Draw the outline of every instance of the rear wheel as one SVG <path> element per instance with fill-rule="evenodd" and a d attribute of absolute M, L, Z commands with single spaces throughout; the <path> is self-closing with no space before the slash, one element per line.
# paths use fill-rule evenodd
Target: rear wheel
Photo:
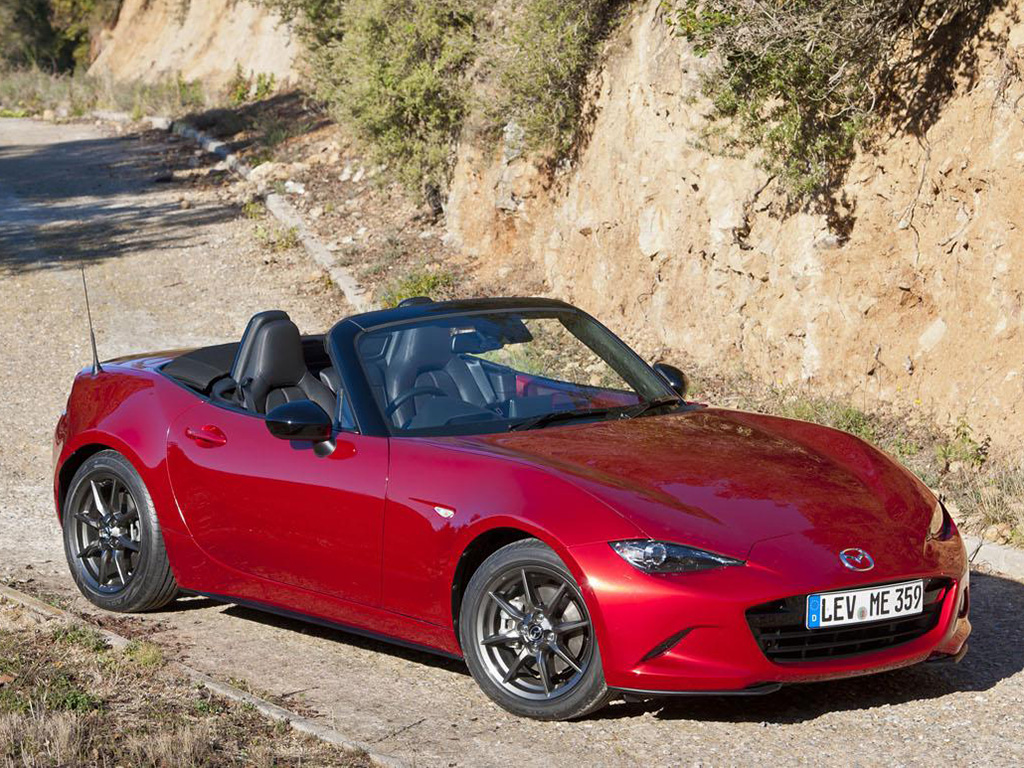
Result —
<path fill-rule="evenodd" d="M 62 517 L 65 552 L 74 580 L 84 596 L 96 605 L 107 610 L 122 612 L 141 612 L 159 609 L 175 599 L 177 589 L 164 546 L 160 528 L 149 493 L 137 472 L 122 455 L 112 450 L 104 450 L 87 459 L 74 475 L 66 496 Z"/>
<path fill-rule="evenodd" d="M 550 548 L 533 538 L 509 544 L 491 555 L 475 572 L 465 592 L 459 622 L 460 639 L 469 669 L 484 692 L 503 708 L 515 714 L 543 720 L 564 720 L 582 716 L 603 706 L 610 698 L 604 679 L 596 636 L 582 593 L 568 569 Z"/>

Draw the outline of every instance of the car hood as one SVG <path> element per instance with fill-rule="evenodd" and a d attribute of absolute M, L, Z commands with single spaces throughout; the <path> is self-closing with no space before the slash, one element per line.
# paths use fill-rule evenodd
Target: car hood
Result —
<path fill-rule="evenodd" d="M 589 423 L 463 438 L 479 449 L 539 464 L 575 483 L 631 521 L 648 537 L 680 542 L 744 558 L 756 542 L 797 533 L 835 551 L 849 546 L 887 548 L 898 544 L 923 543 L 934 502 L 930 492 L 906 470 L 878 450 L 850 434 L 805 422 L 712 408 L 697 408 L 678 414 Z"/>

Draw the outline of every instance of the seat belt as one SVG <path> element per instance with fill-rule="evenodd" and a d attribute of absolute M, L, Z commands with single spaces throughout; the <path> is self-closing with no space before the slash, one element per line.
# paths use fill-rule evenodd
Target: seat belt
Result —
<path fill-rule="evenodd" d="M 469 370 L 484 399 L 487 406 L 491 406 L 497 404 L 498 400 L 496 393 L 479 360 L 469 357 L 464 359 Z"/>

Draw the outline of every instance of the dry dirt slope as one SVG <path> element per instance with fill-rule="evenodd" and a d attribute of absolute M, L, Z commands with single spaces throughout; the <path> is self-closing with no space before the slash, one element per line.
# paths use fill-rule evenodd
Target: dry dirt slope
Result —
<path fill-rule="evenodd" d="M 207 85 L 224 85 L 239 66 L 245 74 L 254 72 L 274 75 L 278 83 L 295 80 L 299 44 L 290 29 L 274 14 L 256 3 L 243 0 L 124 0 L 114 29 L 104 33 L 99 40 L 99 54 L 89 73 L 123 80 L 152 80 L 180 75 L 188 80 L 199 79 Z"/>
<path fill-rule="evenodd" d="M 856 764 L 933 765 L 937 755 L 954 764 L 1021 765 L 1024 754 L 1024 584 L 976 572 L 972 590 L 977 628 L 969 657 L 954 669 L 918 668 L 880 677 L 789 689 L 763 700 L 699 699 L 613 706 L 597 717 L 578 723 L 540 724 L 515 719 L 490 706 L 461 665 L 195 598 L 184 600 L 164 612 L 130 620 L 132 632 L 142 632 L 209 674 L 233 677 L 314 712 L 357 739 L 422 766 L 540 766 L 566 760 L 596 765 L 748 764 L 754 762 Z M 49 494 L 49 436 L 73 373 L 88 359 L 77 273 L 65 256 L 87 258 L 100 345 L 105 355 L 236 337 L 250 312 L 275 305 L 289 310 L 304 329 L 320 328 L 346 310 L 333 299 L 307 291 L 313 277 L 300 260 L 264 265 L 264 256 L 253 249 L 248 228 L 208 192 L 187 192 L 194 207 L 180 209 L 178 185 L 152 184 L 153 177 L 170 162 L 161 143 L 107 136 L 91 128 L 0 120 L 0 385 L 5 393 L 0 428 L 0 579 L 57 597 L 76 610 L 89 611 L 67 578 Z"/>

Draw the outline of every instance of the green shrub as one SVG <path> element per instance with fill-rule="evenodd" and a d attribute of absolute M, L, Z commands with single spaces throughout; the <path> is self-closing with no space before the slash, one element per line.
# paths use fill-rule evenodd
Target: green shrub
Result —
<path fill-rule="evenodd" d="M 228 103 L 233 106 L 238 106 L 245 103 L 248 100 L 251 87 L 251 78 L 246 75 L 241 65 L 237 63 L 234 75 L 226 87 Z"/>
<path fill-rule="evenodd" d="M 428 296 L 434 299 L 445 299 L 455 284 L 455 278 L 453 274 L 444 270 L 430 271 L 422 267 L 418 267 L 393 279 L 384 285 L 379 298 L 379 302 L 383 308 L 391 308 L 397 306 L 402 300 L 417 296 Z"/>
<path fill-rule="evenodd" d="M 586 79 L 596 59 L 597 44 L 607 31 L 614 9 L 621 3 L 611 0 L 527 0 L 512 18 L 508 45 L 498 47 L 494 64 L 498 86 L 492 108 L 493 117 L 503 124 L 514 123 L 521 127 L 527 147 L 563 154 L 569 150 L 576 137 L 585 98 Z"/>
<path fill-rule="evenodd" d="M 97 629 L 77 624 L 65 624 L 54 629 L 52 635 L 54 642 L 69 645 L 76 645 L 86 650 L 97 652 L 102 652 L 108 648 L 107 640 Z"/>
<path fill-rule="evenodd" d="M 623 0 L 529 0 L 496 10 L 479 0 L 260 0 L 292 24 L 305 44 L 316 93 L 337 120 L 350 126 L 371 148 L 378 161 L 387 164 L 392 173 L 414 189 L 444 188 L 451 170 L 453 147 L 471 107 L 481 105 L 489 126 L 518 125 L 528 146 L 562 156 L 571 148 L 578 134 L 587 77 L 595 62 L 598 45 Z M 482 89 L 468 77 L 470 67 L 487 82 Z"/>
<path fill-rule="evenodd" d="M 719 62 L 705 78 L 705 91 L 713 103 L 715 117 L 729 119 L 734 130 L 725 134 L 726 148 L 762 148 L 764 169 L 777 176 L 794 196 L 805 197 L 834 187 L 844 176 L 858 140 L 865 138 L 900 72 L 915 72 L 925 59 L 915 48 L 922 40 L 932 41 L 937 34 L 965 23 L 960 15 L 974 13 L 989 0 L 951 0 L 947 2 L 924 2 L 920 0 L 782 0 L 766 3 L 759 0 L 681 0 L 668 16 L 676 32 L 692 42 L 699 56 L 715 53 Z"/>
<path fill-rule="evenodd" d="M 343 35 L 343 25 L 342 14 L 348 0 L 257 0 L 265 6 L 277 11 L 286 22 L 296 29 L 314 55 L 323 48 L 339 41 Z"/>
<path fill-rule="evenodd" d="M 36 66 L 55 72 L 68 72 L 88 66 L 93 31 L 109 25 L 116 19 L 121 0 L 4 0 L 0 6 L 0 65 L 19 67 Z"/>
<path fill-rule="evenodd" d="M 958 462 L 972 469 L 980 469 L 987 461 L 991 443 L 990 438 L 985 437 L 980 440 L 975 439 L 973 429 L 965 417 L 961 416 L 955 425 L 949 439 L 936 447 L 936 453 L 947 471 L 953 464 Z"/>
<path fill-rule="evenodd" d="M 879 426 L 876 418 L 845 401 L 824 397 L 794 396 L 782 396 L 775 404 L 774 413 L 781 416 L 803 420 L 825 425 L 848 432 L 869 442 L 876 442 L 879 438 Z"/>
<path fill-rule="evenodd" d="M 123 652 L 124 656 L 140 666 L 149 667 L 158 667 L 163 665 L 165 660 L 162 648 L 160 646 L 150 642 L 135 639 L 131 641 L 125 647 Z"/>
<path fill-rule="evenodd" d="M 261 101 L 270 97 L 275 92 L 277 84 L 276 77 L 273 73 L 262 73 L 257 73 L 253 91 L 253 99 L 256 101 Z"/>
<path fill-rule="evenodd" d="M 234 75 L 227 85 L 227 102 L 233 106 L 240 106 L 250 101 L 261 101 L 272 95 L 276 88 L 276 76 L 272 73 L 257 73 L 254 78 L 252 71 L 247 76 L 239 63 L 236 67 Z"/>
<path fill-rule="evenodd" d="M 272 225 L 268 227 L 258 223 L 255 228 L 255 236 L 258 243 L 264 248 L 275 253 L 279 253 L 297 248 L 301 243 L 297 227 L 283 227 Z"/>
<path fill-rule="evenodd" d="M 450 169 L 453 143 L 457 136 L 467 107 L 463 74 L 474 55 L 474 15 L 466 3 L 455 0 L 367 0 L 345 6 L 342 17 L 345 36 L 321 50 L 315 65 L 318 95 L 329 104 L 335 116 L 349 123 L 373 148 L 377 159 L 385 163 L 410 187 L 419 187 L 423 183 L 442 186 Z"/>

